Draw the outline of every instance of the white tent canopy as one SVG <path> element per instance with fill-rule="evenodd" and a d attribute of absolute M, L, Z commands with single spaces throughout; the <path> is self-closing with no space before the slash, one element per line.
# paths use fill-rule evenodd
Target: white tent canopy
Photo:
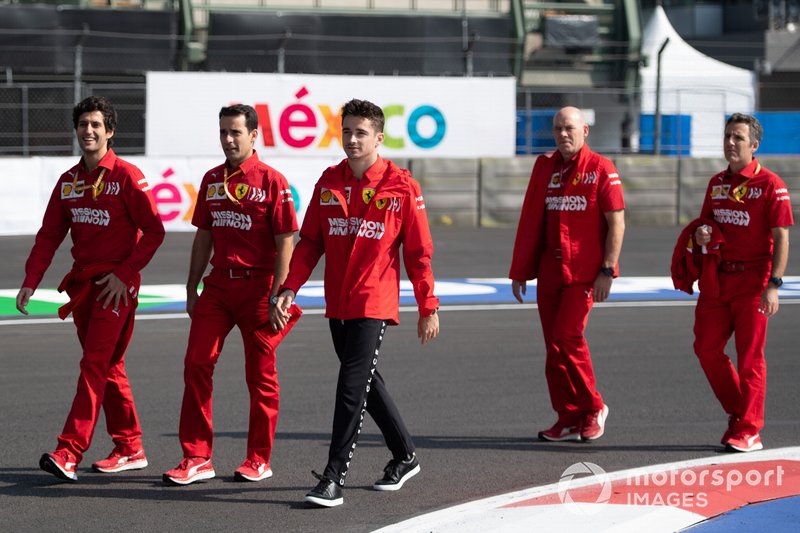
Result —
<path fill-rule="evenodd" d="M 683 40 L 670 23 L 663 9 L 659 4 L 654 10 L 644 29 L 643 54 L 648 57 L 647 66 L 640 68 L 642 95 L 642 114 L 654 114 L 656 105 L 656 86 L 658 50 L 668 37 L 670 41 L 662 53 L 661 66 L 661 90 L 660 107 L 662 115 L 691 115 L 691 156 L 721 156 L 722 132 L 726 115 L 736 112 L 752 113 L 755 108 L 755 75 L 753 71 L 732 66 L 702 54 Z"/>

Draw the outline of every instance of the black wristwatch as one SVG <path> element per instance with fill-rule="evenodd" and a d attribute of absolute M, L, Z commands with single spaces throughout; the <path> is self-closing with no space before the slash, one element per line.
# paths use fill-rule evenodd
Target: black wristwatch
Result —
<path fill-rule="evenodd" d="M 780 288 L 782 286 L 783 282 L 782 278 L 771 276 L 767 282 L 773 284 L 776 288 Z"/>
<path fill-rule="evenodd" d="M 275 306 L 278 304 L 278 297 L 279 296 L 275 295 L 269 298 L 269 304 Z"/>
<path fill-rule="evenodd" d="M 606 276 L 611 277 L 613 278 L 615 273 L 613 267 L 601 267 L 599 270 L 600 273 Z"/>

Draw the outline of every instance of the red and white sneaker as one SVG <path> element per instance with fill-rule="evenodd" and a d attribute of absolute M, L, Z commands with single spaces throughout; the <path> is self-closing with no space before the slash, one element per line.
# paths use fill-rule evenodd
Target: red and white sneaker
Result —
<path fill-rule="evenodd" d="M 580 436 L 583 441 L 592 441 L 601 437 L 604 433 L 604 427 L 609 411 L 608 406 L 604 404 L 601 410 L 588 413 L 584 415 L 581 425 Z"/>
<path fill-rule="evenodd" d="M 729 416 L 728 427 L 723 435 L 721 439 L 721 444 L 726 445 L 728 441 L 733 435 L 734 425 L 738 422 L 739 418 L 732 414 Z"/>
<path fill-rule="evenodd" d="M 750 435 L 746 434 L 741 434 L 730 437 L 725 443 L 726 451 L 731 452 L 750 452 L 764 449 L 759 434 Z"/>
<path fill-rule="evenodd" d="M 577 424 L 570 424 L 562 422 L 560 418 L 551 428 L 539 432 L 538 436 L 540 440 L 556 442 L 567 441 L 580 441 L 581 439 L 579 428 Z"/>
<path fill-rule="evenodd" d="M 163 474 L 163 481 L 168 484 L 183 485 L 187 485 L 195 482 L 215 478 L 215 472 L 210 458 L 208 459 L 201 457 L 187 457 L 182 460 L 178 467 Z"/>
<path fill-rule="evenodd" d="M 92 463 L 92 469 L 98 472 L 109 473 L 113 473 L 131 470 L 143 469 L 149 465 L 143 449 L 140 450 L 131 455 L 124 455 L 114 450 L 106 459 Z"/>
<path fill-rule="evenodd" d="M 239 468 L 236 469 L 234 475 L 235 480 L 240 481 L 258 481 L 272 477 L 273 473 L 269 464 L 256 460 L 246 459 Z"/>
<path fill-rule="evenodd" d="M 70 482 L 74 482 L 78 479 L 76 470 L 77 466 L 76 458 L 69 452 L 65 450 L 57 450 L 52 453 L 46 453 L 41 456 L 39 463 L 40 468 L 60 479 Z"/>

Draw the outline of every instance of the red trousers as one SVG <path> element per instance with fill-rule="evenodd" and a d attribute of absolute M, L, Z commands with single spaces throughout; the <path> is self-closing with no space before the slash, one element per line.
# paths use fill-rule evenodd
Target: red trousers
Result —
<path fill-rule="evenodd" d="M 235 325 L 239 327 L 243 339 L 245 359 L 245 376 L 250 398 L 247 458 L 269 463 L 278 418 L 279 404 L 279 385 L 276 366 L 276 348 L 301 315 L 300 307 L 292 306 L 292 319 L 280 333 L 273 332 L 268 322 L 269 291 L 273 281 L 271 276 L 257 276 L 246 278 L 230 279 L 215 271 L 204 279 L 204 288 L 194 308 L 187 350 L 184 363 L 184 378 L 185 386 L 179 428 L 179 437 L 185 457 L 212 457 L 213 441 L 212 404 L 213 372 L 222 350 L 225 338 Z"/>
<path fill-rule="evenodd" d="M 80 373 L 74 400 L 58 442 L 57 449 L 64 449 L 74 454 L 78 463 L 82 460 L 83 453 L 89 448 L 98 419 L 101 405 L 105 414 L 107 430 L 115 445 L 115 450 L 125 455 L 133 454 L 142 447 L 140 426 L 125 368 L 124 355 L 133 333 L 135 312 L 138 302 L 129 294 L 129 305 L 114 309 L 112 303 L 105 310 L 96 299 L 103 287 L 93 285 L 88 297 L 75 307 L 72 312 L 83 354 L 80 364 Z M 134 295 L 138 293 L 140 279 L 138 275 L 132 284 Z M 72 295 L 75 288 L 68 288 L 67 292 Z"/>
<path fill-rule="evenodd" d="M 764 407 L 766 388 L 766 364 L 764 352 L 768 320 L 759 310 L 760 298 L 764 288 L 765 276 L 758 270 L 733 273 L 720 273 L 720 297 L 707 297 L 701 292 L 696 306 L 694 331 L 695 337 L 694 350 L 714 393 L 725 411 L 739 419 L 732 428 L 735 434 L 743 433 L 752 434 L 758 433 L 764 426 Z M 725 350 L 726 344 L 734 333 L 738 372 Z"/>
<path fill-rule="evenodd" d="M 539 269 L 537 285 L 537 302 L 546 348 L 546 366 L 545 371 L 552 407 L 558 414 L 560 420 L 566 423 L 577 423 L 581 414 L 602 409 L 604 404 L 602 397 L 596 390 L 596 383 L 589 349 L 584 336 L 589 314 L 593 305 L 591 284 L 582 283 L 564 284 L 561 269 L 561 263 L 548 249 L 542 259 Z"/>

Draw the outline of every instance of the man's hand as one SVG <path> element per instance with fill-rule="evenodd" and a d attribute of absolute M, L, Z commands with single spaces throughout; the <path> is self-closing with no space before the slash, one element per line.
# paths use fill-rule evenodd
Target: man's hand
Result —
<path fill-rule="evenodd" d="M 599 273 L 595 281 L 593 287 L 593 300 L 595 303 L 604 302 L 609 296 L 611 287 L 613 282 L 613 278 L 602 273 Z"/>
<path fill-rule="evenodd" d="M 26 308 L 29 302 L 30 298 L 34 292 L 34 290 L 30 288 L 26 287 L 22 287 L 19 291 L 16 300 L 16 307 L 18 311 L 25 315 L 29 314 Z"/>
<path fill-rule="evenodd" d="M 287 289 L 279 294 L 277 305 L 271 306 L 269 308 L 269 320 L 273 331 L 277 332 L 283 330 L 291 317 L 288 311 L 294 300 L 295 294 L 293 290 Z"/>
<path fill-rule="evenodd" d="M 199 295 L 196 288 L 192 290 L 187 288 L 186 311 L 190 318 L 192 317 L 194 309 L 199 297 Z"/>
<path fill-rule="evenodd" d="M 512 292 L 514 296 L 518 302 L 523 303 L 522 295 L 523 297 L 526 293 L 526 280 L 512 280 Z"/>
<path fill-rule="evenodd" d="M 711 228 L 707 225 L 703 224 L 698 227 L 695 232 L 694 239 L 696 244 L 700 246 L 706 246 L 710 243 L 711 237 Z"/>
<path fill-rule="evenodd" d="M 779 305 L 778 288 L 769 283 L 761 296 L 759 308 L 760 312 L 764 314 L 768 318 L 773 316 L 778 313 Z"/>
<path fill-rule="evenodd" d="M 96 286 L 105 284 L 105 286 L 97 298 L 97 302 L 105 298 L 102 308 L 105 310 L 113 299 L 114 304 L 113 309 L 119 309 L 120 299 L 126 308 L 129 305 L 128 300 L 127 288 L 124 282 L 113 273 L 110 273 L 95 282 Z"/>
<path fill-rule="evenodd" d="M 420 317 L 418 323 L 418 337 L 423 345 L 437 337 L 439 333 L 439 321 L 438 312 L 437 312 L 427 317 Z"/>

